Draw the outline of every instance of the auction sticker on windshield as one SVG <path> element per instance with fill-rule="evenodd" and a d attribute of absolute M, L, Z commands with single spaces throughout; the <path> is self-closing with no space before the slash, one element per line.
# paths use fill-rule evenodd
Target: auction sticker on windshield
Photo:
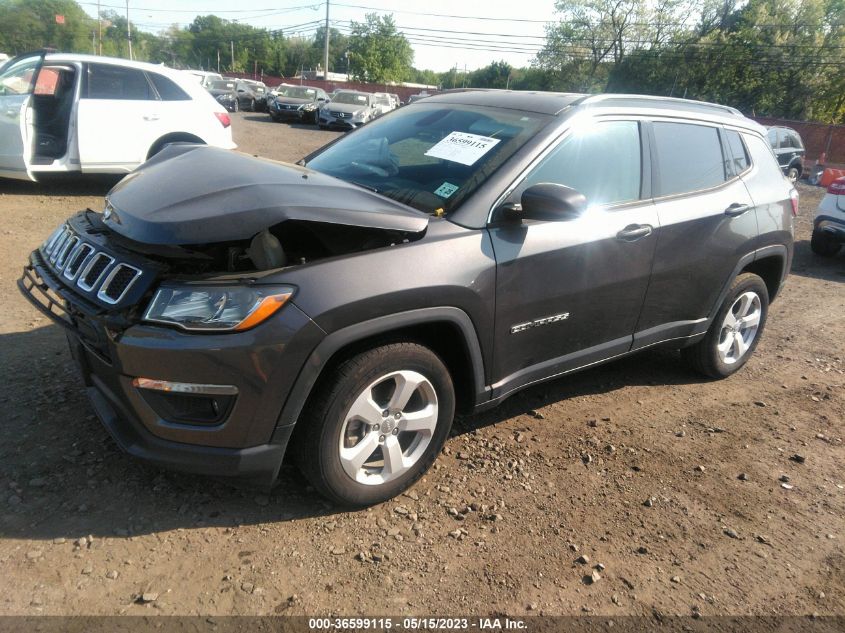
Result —
<path fill-rule="evenodd" d="M 501 140 L 488 137 L 456 131 L 451 133 L 425 152 L 426 156 L 457 162 L 467 166 L 471 166 L 492 149 Z"/>

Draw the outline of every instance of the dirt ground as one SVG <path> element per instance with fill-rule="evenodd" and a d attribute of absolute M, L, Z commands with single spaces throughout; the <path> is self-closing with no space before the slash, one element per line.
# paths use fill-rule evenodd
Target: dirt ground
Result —
<path fill-rule="evenodd" d="M 809 251 L 810 221 L 822 191 L 802 185 L 795 263 L 787 286 L 771 310 L 767 329 L 755 356 L 737 376 L 718 382 L 703 380 L 686 368 L 675 351 L 653 351 L 524 391 L 488 414 L 457 420 L 452 438 L 430 473 L 402 498 L 361 512 L 340 512 L 316 495 L 292 467 L 284 467 L 279 485 L 269 497 L 199 477 L 157 470 L 122 454 L 99 424 L 84 395 L 60 328 L 41 318 L 14 286 L 26 257 L 64 217 L 87 206 L 98 210 L 113 179 L 36 184 L 0 182 L 0 421 L 0 614 L 536 614 L 845 614 L 845 453 L 842 442 L 845 413 L 845 255 L 824 261 Z M 270 122 L 264 114 L 236 114 L 232 127 L 243 152 L 292 161 L 335 137 L 334 133 Z M 587 582 L 596 565 L 603 566 L 596 583 Z"/>

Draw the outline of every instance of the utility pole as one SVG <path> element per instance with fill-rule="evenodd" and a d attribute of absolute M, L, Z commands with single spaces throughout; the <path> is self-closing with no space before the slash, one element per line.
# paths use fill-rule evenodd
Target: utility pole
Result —
<path fill-rule="evenodd" d="M 329 25 L 329 9 L 330 1 L 326 0 L 326 10 L 325 31 L 324 54 L 324 80 L 328 82 L 329 54 L 329 40 L 330 36 Z"/>
<path fill-rule="evenodd" d="M 217 71 L 219 75 L 220 69 L 220 51 L 218 47 L 217 52 Z"/>
<path fill-rule="evenodd" d="M 126 9 L 127 31 L 128 45 L 129 59 L 132 60 L 133 58 L 131 28 L 129 9 L 129 0 L 126 0 Z"/>
<path fill-rule="evenodd" d="M 97 1 L 98 35 L 98 44 L 96 54 L 102 55 L 102 20 L 101 15 L 100 0 Z"/>
<path fill-rule="evenodd" d="M 231 63 L 230 72 L 234 72 L 235 61 L 234 58 L 234 49 L 233 40 L 230 40 L 231 54 Z"/>

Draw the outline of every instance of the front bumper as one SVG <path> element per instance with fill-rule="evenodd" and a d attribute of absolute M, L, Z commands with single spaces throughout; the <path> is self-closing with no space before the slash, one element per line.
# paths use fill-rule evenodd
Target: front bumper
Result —
<path fill-rule="evenodd" d="M 233 334 L 191 334 L 171 329 L 137 324 L 121 329 L 107 313 L 77 297 L 58 278 L 36 250 L 18 283 L 20 290 L 40 311 L 65 328 L 72 354 L 78 365 L 89 397 L 100 420 L 122 449 L 134 456 L 162 466 L 200 474 L 238 478 L 268 488 L 276 478 L 294 425 L 279 427 L 278 422 L 288 394 L 302 365 L 324 333 L 292 303 L 286 306 L 269 321 L 249 331 Z M 176 382 L 234 385 L 239 393 L 227 415 L 217 424 L 209 425 L 175 422 L 164 417 L 132 382 L 136 376 Z"/>
<path fill-rule="evenodd" d="M 350 119 L 342 119 L 334 117 L 330 115 L 320 114 L 318 118 L 318 125 L 333 129 L 346 130 L 351 130 L 364 125 L 365 121 L 354 121 Z"/>
<path fill-rule="evenodd" d="M 818 231 L 835 239 L 842 243 L 845 243 L 845 219 L 822 215 L 818 215 L 814 221 L 814 231 Z"/>

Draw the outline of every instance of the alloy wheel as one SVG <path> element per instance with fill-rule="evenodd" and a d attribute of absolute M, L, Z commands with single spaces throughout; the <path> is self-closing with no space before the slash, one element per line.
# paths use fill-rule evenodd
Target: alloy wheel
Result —
<path fill-rule="evenodd" d="M 400 477 L 419 461 L 432 439 L 438 419 L 438 399 L 433 385 L 425 376 L 415 371 L 403 370 L 389 373 L 375 380 L 358 395 L 345 415 L 339 445 L 339 457 L 344 470 L 356 482 L 368 485 L 379 485 Z"/>
<path fill-rule="evenodd" d="M 717 348 L 720 360 L 726 364 L 733 364 L 742 359 L 756 338 L 762 314 L 761 301 L 758 293 L 748 291 L 743 293 L 736 299 L 727 312 L 723 321 Z"/>

